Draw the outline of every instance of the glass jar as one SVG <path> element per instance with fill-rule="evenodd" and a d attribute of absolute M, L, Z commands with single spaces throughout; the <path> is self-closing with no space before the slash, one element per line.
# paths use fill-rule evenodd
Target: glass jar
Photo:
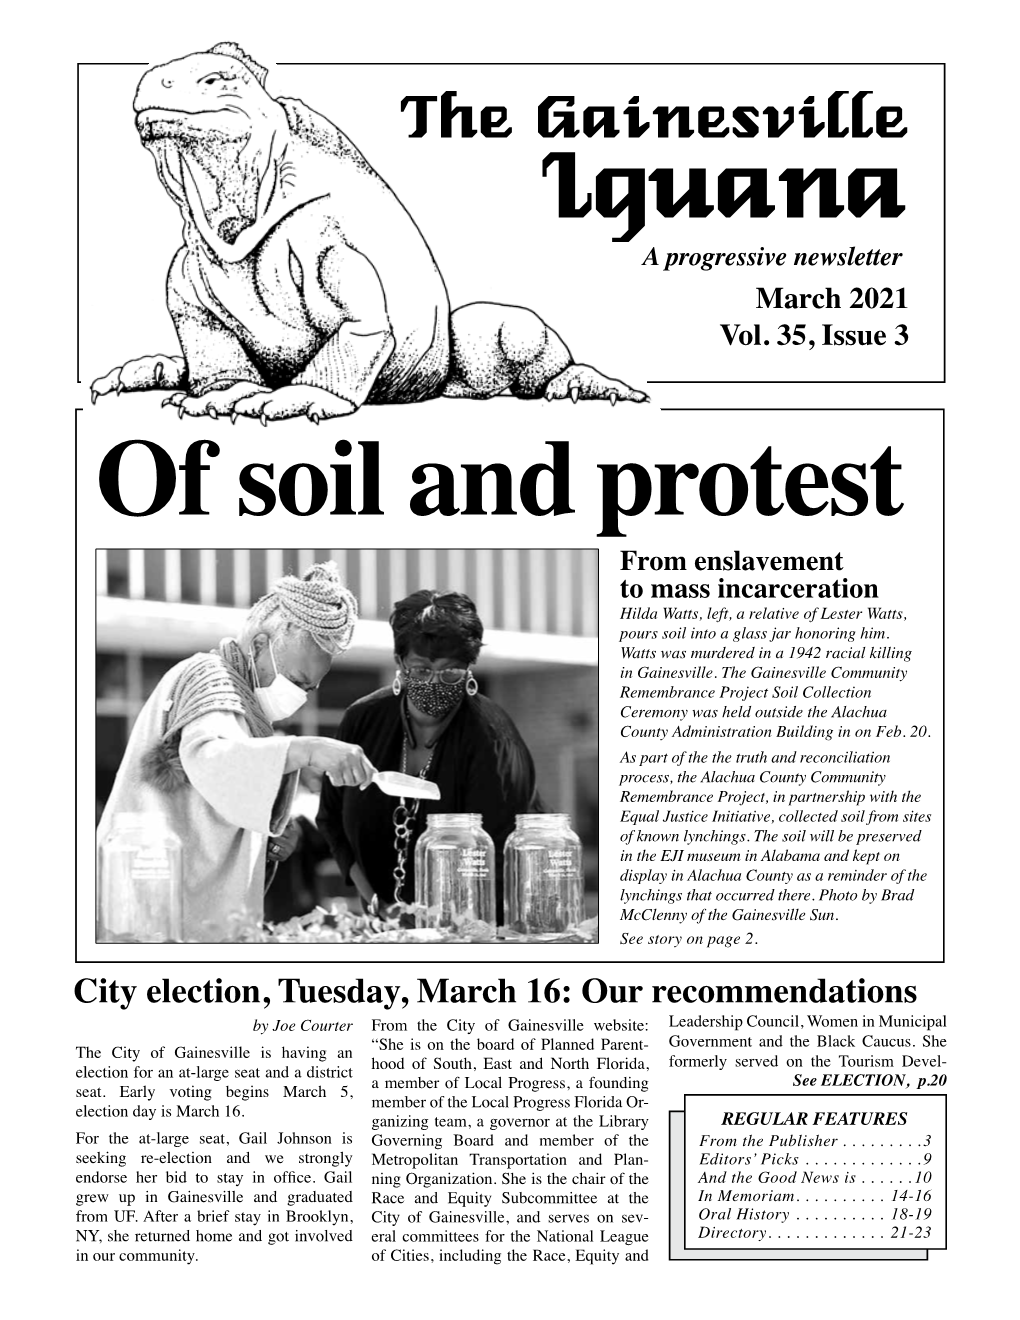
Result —
<path fill-rule="evenodd" d="M 493 841 L 483 828 L 481 815 L 470 813 L 431 813 L 427 819 L 427 827 L 417 842 L 415 850 L 415 903 L 424 910 L 418 915 L 418 926 L 428 928 L 452 928 L 457 920 L 467 918 L 495 926 L 495 853 Z"/>
<path fill-rule="evenodd" d="M 183 938 L 183 866 L 182 845 L 161 813 L 115 813 L 112 830 L 101 843 L 97 900 L 97 943 L 135 942 L 152 943 L 180 942 Z"/>
<path fill-rule="evenodd" d="M 579 924 L 583 915 L 583 882 L 580 839 L 572 829 L 569 814 L 517 814 L 515 830 L 506 841 L 504 856 L 504 879 L 506 890 L 506 920 L 508 928 L 522 934 L 559 933 Z"/>

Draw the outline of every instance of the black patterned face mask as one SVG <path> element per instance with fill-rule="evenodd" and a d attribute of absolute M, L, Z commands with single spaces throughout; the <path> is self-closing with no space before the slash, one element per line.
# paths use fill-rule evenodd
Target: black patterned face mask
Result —
<path fill-rule="evenodd" d="M 465 692 L 465 684 L 448 685 L 437 681 L 425 681 L 409 679 L 405 685 L 408 698 L 415 708 L 428 717 L 441 719 L 452 713 L 463 699 Z"/>

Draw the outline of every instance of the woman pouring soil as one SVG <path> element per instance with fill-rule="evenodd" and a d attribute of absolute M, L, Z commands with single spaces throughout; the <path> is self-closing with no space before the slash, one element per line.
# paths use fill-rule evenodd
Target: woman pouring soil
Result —
<path fill-rule="evenodd" d="M 375 785 L 363 790 L 324 785 L 317 821 L 345 878 L 353 882 L 367 908 L 414 901 L 414 847 L 432 811 L 481 813 L 483 826 L 493 839 L 496 851 L 497 920 L 502 921 L 502 851 L 517 814 L 542 810 L 536 799 L 534 761 L 511 719 L 500 706 L 480 694 L 472 670 L 482 646 L 483 626 L 473 602 L 461 593 L 421 590 L 396 603 L 390 618 L 397 669 L 392 686 L 359 699 L 345 713 L 336 737 L 359 746 L 378 771 L 397 771 L 428 779 L 439 786 L 440 801 L 387 797 Z"/>

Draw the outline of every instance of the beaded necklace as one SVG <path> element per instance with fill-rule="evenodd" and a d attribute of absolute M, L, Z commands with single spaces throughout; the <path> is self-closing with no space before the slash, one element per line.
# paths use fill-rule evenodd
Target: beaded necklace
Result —
<path fill-rule="evenodd" d="M 413 805 L 408 806 L 408 799 L 401 797 L 393 813 L 393 821 L 395 836 L 396 863 L 394 869 L 394 898 L 397 903 L 404 903 L 403 889 L 406 879 L 406 866 L 409 843 L 421 802 L 419 798 L 409 799 Z M 402 773 L 407 773 L 408 741 L 406 735 L 403 740 L 400 769 Z M 419 773 L 419 778 L 423 779 L 427 777 L 435 752 L 434 744 L 425 763 Z"/>

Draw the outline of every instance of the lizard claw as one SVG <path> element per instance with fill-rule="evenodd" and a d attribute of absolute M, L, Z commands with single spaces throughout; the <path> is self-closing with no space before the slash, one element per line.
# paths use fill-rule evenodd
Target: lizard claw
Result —
<path fill-rule="evenodd" d="M 243 417 L 257 418 L 263 426 L 279 420 L 304 418 L 317 426 L 325 420 L 352 412 L 356 407 L 346 400 L 318 387 L 291 385 L 272 390 L 248 386 L 249 393 L 233 402 L 232 415 Z M 222 397 L 218 406 L 223 407 Z"/>
<path fill-rule="evenodd" d="M 172 395 L 163 399 L 160 405 L 162 409 L 168 406 L 179 406 L 178 400 Z"/>
<path fill-rule="evenodd" d="M 176 389 L 188 380 L 184 358 L 150 355 L 131 360 L 115 368 L 91 383 L 94 403 L 98 398 L 111 394 L 120 395 L 125 392 L 135 392 L 159 389 Z"/>
<path fill-rule="evenodd" d="M 178 416 L 181 420 L 185 414 L 185 409 L 183 401 L 178 404 Z"/>
<path fill-rule="evenodd" d="M 647 399 L 647 394 L 632 389 L 622 381 L 606 377 L 591 367 L 584 364 L 573 363 L 548 382 L 545 392 L 546 399 L 554 400 L 570 398 L 575 404 L 580 400 L 608 400 L 612 407 L 621 402 L 641 402 Z"/>
<path fill-rule="evenodd" d="M 206 415 L 213 419 L 217 419 L 220 415 L 217 409 L 214 401 L 210 401 L 206 406 L 205 411 Z"/>

